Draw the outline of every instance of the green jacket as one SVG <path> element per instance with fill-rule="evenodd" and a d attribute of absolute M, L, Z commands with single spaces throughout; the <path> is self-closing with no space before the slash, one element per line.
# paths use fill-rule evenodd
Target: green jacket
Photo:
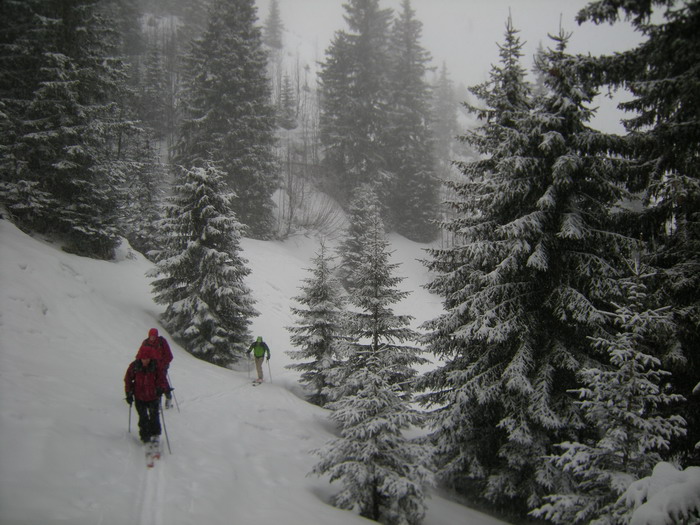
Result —
<path fill-rule="evenodd" d="M 256 358 L 261 358 L 267 355 L 268 360 L 270 357 L 270 352 L 269 348 L 265 342 L 259 337 L 255 342 L 251 344 L 247 353 L 250 356 L 251 350 Z"/>

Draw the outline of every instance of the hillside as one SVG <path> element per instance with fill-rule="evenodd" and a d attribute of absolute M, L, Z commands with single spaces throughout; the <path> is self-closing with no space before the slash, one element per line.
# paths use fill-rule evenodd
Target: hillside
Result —
<path fill-rule="evenodd" d="M 283 243 L 245 240 L 243 247 L 253 273 L 249 280 L 261 315 L 254 321 L 254 333 L 263 335 L 270 345 L 272 382 L 253 389 L 246 369 L 230 371 L 197 360 L 175 344 L 156 321 L 161 308 L 153 303 L 145 273 L 151 265 L 143 257 L 124 248 L 115 262 L 96 261 L 66 254 L 55 246 L 23 234 L 6 220 L 0 220 L 0 505 L 1 525 L 68 523 L 72 525 L 155 524 L 225 524 L 346 525 L 369 522 L 351 513 L 332 508 L 327 500 L 339 488 L 308 473 L 317 460 L 309 452 L 333 437 L 326 411 L 302 401 L 294 372 L 286 371 L 290 298 L 298 294 L 297 288 L 316 246 L 313 240 L 300 237 Z M 129 434 L 129 409 L 123 399 L 123 374 L 150 326 L 156 326 L 170 339 L 175 357 L 170 374 L 180 410 L 166 411 L 166 423 L 172 449 L 152 471 L 145 468 L 142 448 L 137 439 L 136 414 L 132 414 Z M 419 287 L 428 278 L 416 258 L 422 257 L 421 246 L 393 236 L 396 261 L 403 262 L 398 274 L 407 277 L 404 287 L 415 291 L 396 311 L 416 316 L 416 326 L 439 312 L 439 301 Z M 434 495 L 425 525 L 494 524 L 502 522 Z"/>

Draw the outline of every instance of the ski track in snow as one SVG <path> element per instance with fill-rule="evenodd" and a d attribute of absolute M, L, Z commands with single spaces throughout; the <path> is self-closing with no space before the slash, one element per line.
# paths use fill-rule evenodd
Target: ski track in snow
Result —
<path fill-rule="evenodd" d="M 147 467 L 146 447 L 133 435 L 134 439 L 130 439 L 131 444 L 129 457 L 127 462 L 129 472 L 129 476 L 141 472 L 138 482 L 132 484 L 133 496 L 133 506 L 131 516 L 128 522 L 139 525 L 165 525 L 163 510 L 166 504 L 167 482 L 168 484 L 166 453 L 161 442 L 161 454 L 160 459 L 155 460 L 153 468 Z"/>

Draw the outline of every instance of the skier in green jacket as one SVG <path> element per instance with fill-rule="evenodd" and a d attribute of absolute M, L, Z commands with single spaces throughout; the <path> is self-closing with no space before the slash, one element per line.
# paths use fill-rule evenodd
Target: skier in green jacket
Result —
<path fill-rule="evenodd" d="M 263 383 L 263 362 L 266 355 L 268 362 L 270 358 L 270 349 L 261 336 L 258 336 L 255 342 L 251 344 L 246 354 L 250 357 L 251 352 L 253 352 L 257 373 L 256 383 Z"/>

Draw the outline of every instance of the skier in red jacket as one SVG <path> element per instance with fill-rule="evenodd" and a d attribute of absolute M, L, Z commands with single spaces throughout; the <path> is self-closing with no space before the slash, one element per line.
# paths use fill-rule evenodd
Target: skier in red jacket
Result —
<path fill-rule="evenodd" d="M 134 361 L 130 364 L 124 378 L 127 404 L 135 403 L 139 418 L 138 426 L 141 440 L 145 443 L 157 440 L 161 433 L 161 428 L 159 416 L 160 397 L 169 388 L 155 349 L 148 347 L 140 349 Z"/>
<path fill-rule="evenodd" d="M 148 334 L 148 338 L 143 341 L 139 351 L 150 348 L 155 350 L 157 354 L 160 366 L 162 368 L 166 383 L 168 386 L 165 391 L 166 402 L 165 407 L 166 409 L 171 408 L 172 399 L 171 390 L 168 381 L 168 371 L 170 363 L 173 359 L 173 355 L 167 341 L 164 337 L 160 336 L 156 328 L 151 328 Z"/>

